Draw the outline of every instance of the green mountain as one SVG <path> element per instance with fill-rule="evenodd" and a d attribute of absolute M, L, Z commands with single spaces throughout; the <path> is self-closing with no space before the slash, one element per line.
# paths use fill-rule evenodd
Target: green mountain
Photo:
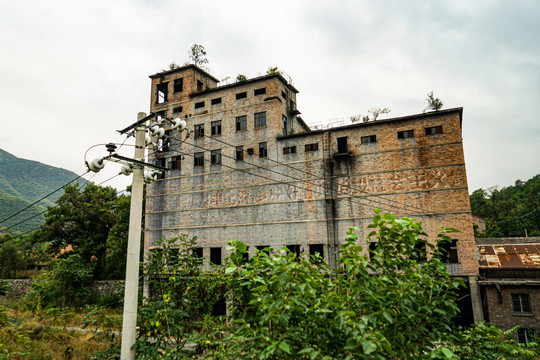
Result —
<path fill-rule="evenodd" d="M 46 210 L 48 206 L 53 206 L 56 199 L 64 193 L 62 189 L 13 217 L 12 215 L 64 185 L 75 179 L 78 175 L 73 172 L 34 161 L 18 158 L 0 148 L 0 229 L 10 228 L 6 232 L 13 234 L 33 230 L 43 223 L 43 215 L 37 215 Z M 87 182 L 81 178 L 76 181 L 82 184 Z M 31 217 L 34 217 L 27 221 L 21 222 Z"/>

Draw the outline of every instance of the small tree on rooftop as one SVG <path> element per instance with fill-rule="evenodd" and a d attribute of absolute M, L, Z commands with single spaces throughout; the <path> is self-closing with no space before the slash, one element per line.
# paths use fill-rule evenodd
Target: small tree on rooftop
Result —
<path fill-rule="evenodd" d="M 206 68 L 206 64 L 208 64 L 208 60 L 206 57 L 207 54 L 205 49 L 203 45 L 197 44 L 193 44 L 189 52 L 189 57 L 191 61 L 194 65 L 204 69 Z"/>
<path fill-rule="evenodd" d="M 429 91 L 425 100 L 425 101 L 427 105 L 426 109 L 424 109 L 424 113 L 427 110 L 432 110 L 437 111 L 441 109 L 442 108 L 444 104 L 443 103 L 440 99 L 435 97 L 433 91 Z"/>

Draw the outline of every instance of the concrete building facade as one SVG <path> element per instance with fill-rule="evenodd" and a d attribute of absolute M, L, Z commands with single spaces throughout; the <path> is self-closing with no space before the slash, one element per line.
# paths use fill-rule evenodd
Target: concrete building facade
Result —
<path fill-rule="evenodd" d="M 365 239 L 376 207 L 399 217 L 408 216 L 422 222 L 431 242 L 435 242 L 440 226 L 457 228 L 462 232 L 454 233 L 447 260 L 450 273 L 469 280 L 476 320 L 481 318 L 480 302 L 476 284 L 478 265 L 472 223 L 462 142 L 462 108 L 458 108 L 312 131 L 299 115 L 296 99 L 297 89 L 279 73 L 221 86 L 215 78 L 193 65 L 177 69 L 151 75 L 151 112 L 168 118 L 179 117 L 187 121 L 189 132 L 168 131 L 168 138 L 156 148 L 151 156 L 152 160 L 171 169 L 162 177 L 147 187 L 145 245 L 148 251 L 162 235 L 169 238 L 184 234 L 197 236 L 205 264 L 218 263 L 227 255 L 225 247 L 228 240 L 236 239 L 246 243 L 252 256 L 258 248 L 269 246 L 276 249 L 286 246 L 294 252 L 309 254 L 319 252 L 333 265 L 337 248 L 351 225 L 362 229 L 361 239 Z"/>

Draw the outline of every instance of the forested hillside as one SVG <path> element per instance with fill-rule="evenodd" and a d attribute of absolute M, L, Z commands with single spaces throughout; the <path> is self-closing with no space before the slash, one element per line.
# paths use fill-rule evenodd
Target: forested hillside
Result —
<path fill-rule="evenodd" d="M 531 236 L 540 236 L 540 175 L 535 175 L 534 177 L 525 182 L 517 180 L 513 186 L 504 187 L 500 190 L 496 188 L 482 189 L 475 190 L 470 197 L 472 214 L 477 215 L 484 218 L 486 222 L 486 227 L 485 231 L 478 231 L 476 236 L 485 237 L 508 237 Z"/>
<path fill-rule="evenodd" d="M 7 232 L 12 233 L 30 231 L 43 223 L 43 216 L 39 215 L 16 226 L 12 226 L 45 210 L 49 206 L 54 205 L 55 200 L 61 196 L 64 191 L 61 190 L 43 200 L 20 214 L 5 221 L 4 220 L 34 202 L 76 178 L 78 175 L 73 172 L 34 161 L 19 158 L 1 149 L 0 151 L 0 229 L 11 227 Z M 77 181 L 82 184 L 86 181 L 82 178 Z"/>

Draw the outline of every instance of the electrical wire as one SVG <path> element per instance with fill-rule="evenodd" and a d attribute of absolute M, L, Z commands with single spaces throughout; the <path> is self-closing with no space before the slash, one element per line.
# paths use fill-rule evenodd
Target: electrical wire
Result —
<path fill-rule="evenodd" d="M 8 217 L 0 221 L 0 225 L 1 224 L 19 214 L 24 211 L 40 202 L 46 198 L 57 192 L 62 189 L 66 186 L 73 182 L 77 180 L 89 172 L 90 171 L 86 171 L 86 172 L 76 177 L 76 178 L 65 184 L 53 191 L 29 205 L 15 213 Z"/>

